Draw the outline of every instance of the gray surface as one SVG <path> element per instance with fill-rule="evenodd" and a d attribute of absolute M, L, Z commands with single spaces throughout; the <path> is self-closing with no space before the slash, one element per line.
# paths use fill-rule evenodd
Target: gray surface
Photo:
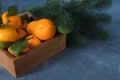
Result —
<path fill-rule="evenodd" d="M 1 65 L 0 68 L 0 80 L 120 80 L 120 40 L 120 11 L 119 7 L 120 3 L 120 0 L 113 0 L 114 3 L 112 7 L 108 12 L 112 15 L 113 19 L 111 25 L 107 28 L 109 31 L 111 35 L 111 39 L 110 40 L 106 42 L 90 41 L 88 43 L 84 48 L 80 49 L 66 49 L 58 55 L 49 60 L 43 64 L 32 70 L 26 74 L 21 77 L 16 79 L 11 76 Z M 44 0 L 2 0 L 4 9 L 5 11 L 8 5 L 15 4 L 20 5 L 20 7 L 29 7 L 29 3 L 32 1 L 33 1 L 31 5 L 36 6 L 40 4 L 37 2 L 41 1 L 40 2 L 41 5 Z"/>

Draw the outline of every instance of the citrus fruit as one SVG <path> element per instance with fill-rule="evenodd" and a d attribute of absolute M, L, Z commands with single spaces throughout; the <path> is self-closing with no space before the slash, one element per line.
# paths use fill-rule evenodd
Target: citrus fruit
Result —
<path fill-rule="evenodd" d="M 26 29 L 29 34 L 33 34 L 33 31 L 35 27 L 35 25 L 37 21 L 33 21 L 28 24 Z"/>
<path fill-rule="evenodd" d="M 28 42 L 28 46 L 31 48 L 37 47 L 38 46 L 42 44 L 42 43 L 37 37 L 33 35 L 28 35 L 30 36 L 26 37 L 26 39 Z"/>
<path fill-rule="evenodd" d="M 27 36 L 28 35 L 26 31 L 22 29 L 17 29 L 18 35 L 17 40 L 21 39 Z"/>
<path fill-rule="evenodd" d="M 8 17 L 8 12 L 4 12 L 6 13 L 3 13 L 1 17 L 2 17 L 2 20 L 3 24 L 7 24 L 7 23 L 12 27 L 16 28 L 20 28 L 21 26 L 22 25 L 20 16 L 16 14 L 17 15 L 9 16 Z"/>
<path fill-rule="evenodd" d="M 56 27 L 54 23 L 50 20 L 45 18 L 41 19 L 37 21 L 33 21 L 28 24 L 27 28 L 27 32 L 31 34 L 36 36 L 37 37 L 41 40 L 48 40 L 55 36 L 56 31 Z"/>
<path fill-rule="evenodd" d="M 35 26 L 33 31 L 32 34 L 33 34 L 41 40 L 48 40 L 55 36 L 56 31 L 56 27 L 54 23 L 50 20 L 45 18 L 41 19 L 36 22 L 35 21 Z"/>
<path fill-rule="evenodd" d="M 8 25 L 0 25 L 0 42 L 15 42 L 17 39 L 18 34 L 15 28 L 12 27 Z"/>

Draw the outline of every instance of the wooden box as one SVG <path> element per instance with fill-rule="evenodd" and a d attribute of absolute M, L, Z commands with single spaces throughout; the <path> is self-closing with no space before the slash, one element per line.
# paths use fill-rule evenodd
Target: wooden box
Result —
<path fill-rule="evenodd" d="M 0 63 L 9 73 L 15 77 L 18 77 L 22 75 L 30 70 L 44 62 L 50 58 L 57 54 L 61 51 L 66 47 L 66 35 L 64 34 L 59 34 L 57 35 L 53 38 L 43 43 L 42 45 L 32 49 L 28 52 L 20 56 L 16 57 L 14 57 L 8 54 L 7 51 L 3 50 L 5 49 L 0 49 Z"/>

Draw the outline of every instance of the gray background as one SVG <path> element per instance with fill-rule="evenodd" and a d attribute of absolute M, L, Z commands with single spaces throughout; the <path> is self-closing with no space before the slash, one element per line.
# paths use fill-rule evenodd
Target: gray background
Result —
<path fill-rule="evenodd" d="M 30 71 L 26 74 L 21 77 L 14 79 L 1 65 L 0 68 L 0 80 L 120 80 L 120 11 L 119 7 L 120 3 L 120 0 L 113 0 L 113 5 L 107 12 L 111 14 L 113 18 L 112 21 L 112 22 L 107 28 L 107 30 L 109 30 L 111 36 L 110 40 L 106 42 L 93 41 L 89 40 L 86 46 L 80 49 L 71 49 L 67 48 L 58 55 L 50 59 L 46 62 Z M 29 8 L 32 6 L 35 6 L 44 5 L 45 1 L 46 0 L 2 0 L 2 3 L 3 11 L 6 11 L 9 5 L 15 4 L 19 5 L 19 11 L 22 11 L 22 9 Z"/>

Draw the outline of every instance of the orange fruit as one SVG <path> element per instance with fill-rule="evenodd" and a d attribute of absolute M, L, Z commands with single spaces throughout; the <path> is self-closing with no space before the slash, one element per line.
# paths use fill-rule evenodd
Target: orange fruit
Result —
<path fill-rule="evenodd" d="M 12 27 L 7 25 L 1 25 L 0 28 L 0 42 L 15 42 L 17 39 L 18 34 L 15 28 Z"/>
<path fill-rule="evenodd" d="M 33 21 L 28 24 L 26 29 L 29 34 L 33 34 L 33 31 L 35 27 L 35 25 L 37 21 Z"/>
<path fill-rule="evenodd" d="M 37 37 L 33 35 L 29 35 L 26 39 L 27 39 L 29 47 L 32 48 L 36 47 L 42 44 L 42 43 Z"/>
<path fill-rule="evenodd" d="M 56 30 L 56 26 L 55 25 L 51 20 L 44 18 L 45 19 L 41 19 L 37 21 L 34 21 L 29 24 L 28 23 L 27 29 L 28 33 L 32 34 L 39 38 L 41 40 L 48 40 L 55 36 Z"/>
<path fill-rule="evenodd" d="M 21 26 L 22 25 L 20 16 L 16 14 L 17 15 L 12 16 L 8 16 L 8 12 L 4 12 L 6 13 L 3 13 L 1 17 L 2 19 L 3 24 L 5 24 L 9 21 L 11 22 L 7 23 L 12 27 L 16 28 L 20 28 Z"/>
<path fill-rule="evenodd" d="M 41 19 L 36 22 L 34 31 L 34 35 L 40 39 L 41 40 L 48 40 L 55 36 L 56 30 L 56 26 L 55 25 L 51 20 L 47 19 L 43 18 L 45 19 Z"/>
<path fill-rule="evenodd" d="M 17 29 L 18 35 L 17 40 L 21 39 L 27 36 L 28 35 L 26 31 L 22 29 Z"/>

